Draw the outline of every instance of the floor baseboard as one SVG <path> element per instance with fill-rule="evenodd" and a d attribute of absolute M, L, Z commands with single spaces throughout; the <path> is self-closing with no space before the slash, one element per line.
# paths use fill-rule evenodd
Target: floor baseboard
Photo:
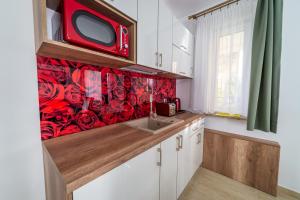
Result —
<path fill-rule="evenodd" d="M 278 192 L 288 194 L 290 196 L 292 196 L 298 199 L 299 198 L 300 200 L 300 193 L 294 191 L 281 186 L 278 186 Z"/>

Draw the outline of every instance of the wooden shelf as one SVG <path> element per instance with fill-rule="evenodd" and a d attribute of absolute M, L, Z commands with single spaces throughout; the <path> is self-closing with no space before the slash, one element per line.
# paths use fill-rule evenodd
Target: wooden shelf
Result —
<path fill-rule="evenodd" d="M 118 22 L 127 26 L 130 36 L 129 40 L 130 42 L 130 50 L 128 59 L 101 52 L 67 43 L 52 40 L 48 39 L 47 32 L 47 23 L 46 8 L 50 8 L 54 10 L 58 10 L 61 0 L 33 0 L 34 8 L 35 30 L 35 37 L 36 53 L 37 55 L 53 57 L 54 58 L 63 59 L 91 64 L 96 65 L 103 65 L 111 67 L 123 67 L 132 65 L 136 64 L 136 28 L 137 22 L 120 12 L 116 10 L 109 5 L 102 1 L 98 0 L 93 0 L 89 1 L 77 0 L 81 3 L 97 11 L 97 10 L 113 19 Z"/>
<path fill-rule="evenodd" d="M 55 58 L 64 59 L 91 64 L 98 65 L 102 65 L 114 67 L 122 67 L 132 65 L 136 63 L 133 61 L 107 54 L 80 47 L 65 43 L 51 40 L 44 40 L 38 50 L 37 49 L 37 54 L 43 56 L 47 56 Z"/>

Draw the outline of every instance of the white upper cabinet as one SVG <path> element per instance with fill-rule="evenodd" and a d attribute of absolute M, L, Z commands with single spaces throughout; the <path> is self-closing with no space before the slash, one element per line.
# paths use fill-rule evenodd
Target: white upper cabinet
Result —
<path fill-rule="evenodd" d="M 191 77 L 193 76 L 193 56 L 184 51 L 177 46 L 173 45 L 173 54 L 172 71 L 175 73 L 182 75 L 182 76 Z"/>
<path fill-rule="evenodd" d="M 172 20 L 173 16 L 171 11 L 164 0 L 138 0 L 138 30 L 137 43 L 138 49 L 137 54 L 137 63 L 143 65 L 150 67 L 155 68 L 169 72 L 173 71 L 172 70 L 172 35 L 173 37 L 172 28 Z"/>
<path fill-rule="evenodd" d="M 166 140 L 161 143 L 161 147 L 162 159 L 160 171 L 160 199 L 163 200 L 177 200 L 176 191 L 177 183 L 176 185 L 177 173 L 177 151 L 176 149 L 178 144 L 177 143 L 177 139 L 178 135 L 175 135 L 170 138 Z"/>
<path fill-rule="evenodd" d="M 135 20 L 137 20 L 137 1 L 139 0 L 125 0 L 127 1 L 121 0 L 103 0 L 108 3 L 122 12 L 130 17 Z"/>
<path fill-rule="evenodd" d="M 191 55 L 193 55 L 194 47 L 194 37 L 192 33 L 177 19 L 174 16 L 173 21 L 173 44 L 175 45 L 184 51 Z"/>
<path fill-rule="evenodd" d="M 172 70 L 172 39 L 173 35 L 172 30 L 172 23 L 173 17 L 172 13 L 170 9 L 167 5 L 165 1 L 166 0 L 159 0 L 159 10 L 158 31 L 158 43 L 159 61 L 158 68 L 163 70 L 166 71 L 171 72 Z"/>
<path fill-rule="evenodd" d="M 189 77 L 193 77 L 194 66 L 194 36 L 190 32 L 179 20 L 174 17 L 173 18 L 173 50 L 172 67 L 172 71 L 183 76 Z"/>
<path fill-rule="evenodd" d="M 159 148 L 159 144 L 125 163 L 91 182 L 73 192 L 73 199 L 76 200 L 118 200 L 122 199 L 127 200 L 159 200 L 159 167 L 156 162 L 159 162 L 159 154 L 157 150 Z"/>
<path fill-rule="evenodd" d="M 138 13 L 137 36 L 137 63 L 143 65 L 154 68 L 157 68 L 158 64 L 158 49 L 157 45 L 158 37 L 158 0 L 139 0 L 138 5 Z"/>

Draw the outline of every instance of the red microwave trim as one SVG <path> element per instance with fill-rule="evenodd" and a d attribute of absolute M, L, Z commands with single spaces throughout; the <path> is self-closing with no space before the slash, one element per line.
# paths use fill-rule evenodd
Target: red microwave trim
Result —
<path fill-rule="evenodd" d="M 129 38 L 128 31 L 127 27 L 122 25 L 98 12 L 79 3 L 75 0 L 64 0 L 63 16 L 64 32 L 64 40 L 77 45 L 86 47 L 98 50 L 117 55 L 125 57 L 129 57 Z M 94 40 L 83 35 L 78 29 L 74 20 L 78 14 L 84 12 L 85 15 L 88 13 L 89 17 L 93 16 L 95 19 L 100 20 L 108 24 L 113 28 L 114 34 L 113 36 L 115 40 L 115 44 L 106 44 L 97 40 Z M 120 45 L 122 41 L 123 46 Z M 128 46 L 125 48 L 123 47 Z"/>

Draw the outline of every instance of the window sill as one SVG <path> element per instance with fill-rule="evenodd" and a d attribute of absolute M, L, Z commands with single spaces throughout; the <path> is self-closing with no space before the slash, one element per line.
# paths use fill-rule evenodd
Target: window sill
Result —
<path fill-rule="evenodd" d="M 224 115 L 215 113 L 216 114 L 204 114 L 207 116 L 217 117 L 222 118 L 232 119 L 239 120 L 245 120 L 246 122 L 247 118 L 244 116 L 240 116 L 236 117 L 238 116 L 234 116 L 226 115 L 228 116 Z"/>

